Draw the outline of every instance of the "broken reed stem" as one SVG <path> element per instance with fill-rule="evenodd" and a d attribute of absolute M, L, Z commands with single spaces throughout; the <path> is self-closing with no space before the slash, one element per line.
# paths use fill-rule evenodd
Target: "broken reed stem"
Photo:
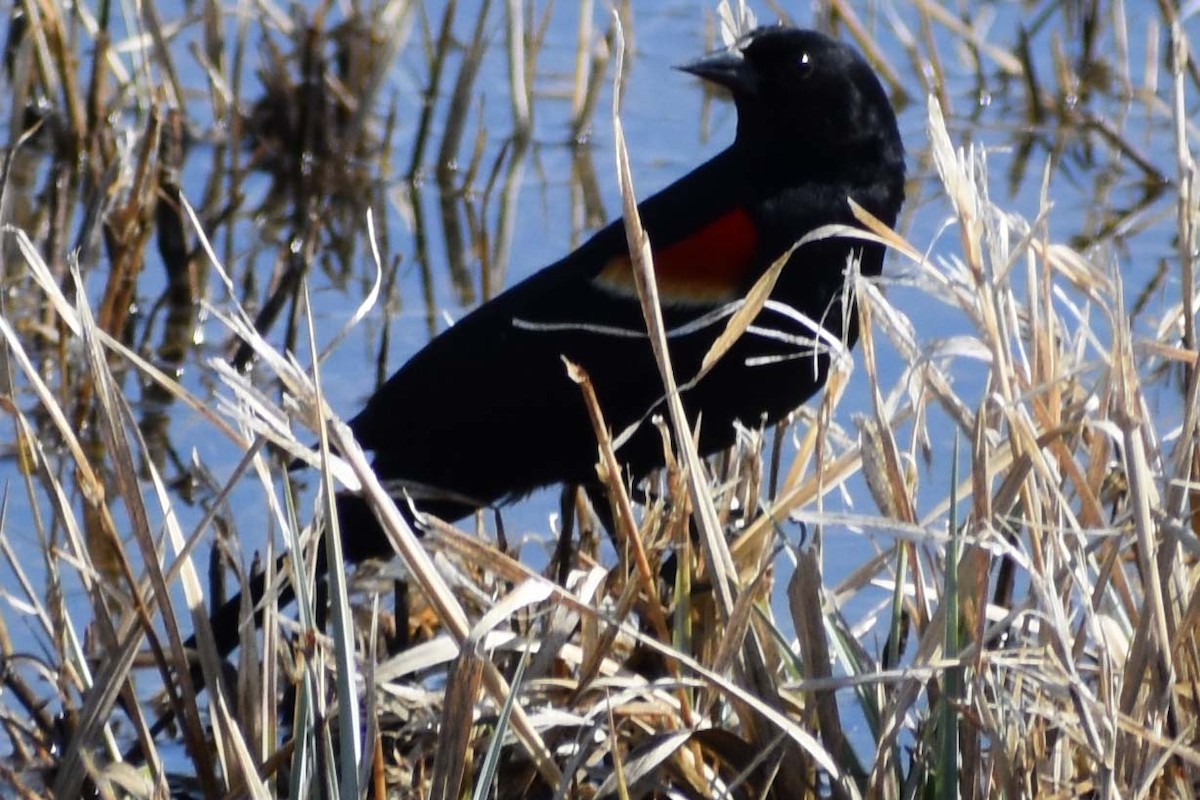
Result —
<path fill-rule="evenodd" d="M 619 115 L 619 103 L 624 47 L 621 21 L 614 9 L 613 18 L 616 34 L 616 71 L 612 116 L 619 183 L 621 190 L 625 229 L 634 278 L 648 330 L 650 342 L 666 389 L 666 399 L 677 451 L 681 453 L 696 521 L 717 593 L 718 605 L 724 621 L 728 622 L 734 607 L 734 588 L 737 582 L 737 574 L 707 487 L 706 472 L 699 456 L 680 399 L 671 364 L 654 271 L 650 243 L 641 224 L 632 184 L 632 176 Z"/>

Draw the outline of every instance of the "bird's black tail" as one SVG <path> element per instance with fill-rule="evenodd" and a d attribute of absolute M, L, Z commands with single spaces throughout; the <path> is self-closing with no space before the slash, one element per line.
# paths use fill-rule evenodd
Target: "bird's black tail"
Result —
<path fill-rule="evenodd" d="M 368 503 L 358 495 L 340 494 L 335 499 L 343 547 L 343 558 L 348 563 L 357 563 L 369 558 L 388 556 L 393 552 L 388 540 Z M 218 656 L 224 661 L 241 643 L 240 623 L 243 603 L 243 593 L 239 592 L 215 610 L 208 618 Z M 267 572 L 258 572 L 250 577 L 247 585 L 254 629 L 260 628 L 263 620 L 263 601 L 267 588 Z M 276 560 L 273 574 L 281 576 L 276 602 L 281 607 L 290 604 L 296 597 L 285 555 Z M 327 574 L 327 561 L 324 547 L 317 547 L 317 589 L 320 596 Z M 208 686 L 198 660 L 194 660 L 189 669 L 191 681 L 197 695 Z M 156 738 L 175 718 L 174 708 L 168 708 L 150 728 L 150 738 Z M 137 744 L 126 755 L 127 760 L 140 761 L 143 754 Z M 185 651 L 194 652 L 198 644 L 194 634 L 184 642 Z"/>
<path fill-rule="evenodd" d="M 244 594 L 240 591 L 215 610 L 208 618 L 218 656 L 223 660 L 235 650 L 241 641 L 240 626 Z M 261 627 L 264 612 L 262 603 L 267 587 L 267 572 L 260 571 L 250 576 L 247 586 L 255 630 Z M 288 605 L 295 597 L 295 590 L 287 572 L 287 553 L 276 560 L 274 574 L 282 575 L 283 579 L 279 586 L 277 601 L 279 606 Z M 156 738 L 175 720 L 175 710 L 169 707 L 150 728 L 150 739 Z M 198 695 L 206 688 L 206 681 L 198 659 L 193 659 L 189 671 L 193 688 Z M 139 743 L 124 755 L 127 761 L 138 762 L 144 757 Z M 186 653 L 194 652 L 197 647 L 197 639 L 194 633 L 183 644 Z"/>
<path fill-rule="evenodd" d="M 222 661 L 229 657 L 242 641 L 240 626 L 244 597 L 242 592 L 238 592 L 212 612 L 209 619 L 216 651 Z M 347 495 L 336 498 L 339 518 L 343 526 L 351 525 L 353 529 L 364 528 L 364 536 L 374 538 L 373 534 L 382 537 L 382 532 L 366 504 L 360 498 Z M 263 602 L 267 588 L 267 572 L 259 571 L 249 577 L 247 586 L 254 630 L 262 627 L 264 609 Z M 290 604 L 296 597 L 287 562 L 291 554 L 285 554 L 276 559 L 273 574 L 280 576 L 276 604 L 281 607 Z M 175 709 L 170 707 L 150 727 L 150 739 L 157 738 L 175 719 Z M 189 671 L 193 689 L 198 694 L 208 687 L 198 659 L 193 659 Z M 324 548 L 317 548 L 317 582 L 325 581 L 327 565 Z M 126 760 L 137 762 L 143 757 L 140 745 L 136 744 L 125 755 Z M 197 649 L 197 638 L 194 634 L 183 643 L 185 652 L 192 653 Z"/>

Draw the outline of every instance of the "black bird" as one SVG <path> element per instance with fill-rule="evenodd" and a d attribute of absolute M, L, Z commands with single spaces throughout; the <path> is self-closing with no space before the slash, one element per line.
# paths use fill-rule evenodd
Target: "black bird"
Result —
<path fill-rule="evenodd" d="M 618 218 L 570 254 L 479 307 L 429 343 L 388 380 L 349 423 L 382 480 L 410 492 L 421 509 L 454 521 L 479 507 L 500 505 L 551 483 L 595 485 L 596 443 L 579 388 L 566 376 L 562 355 L 583 366 L 591 376 L 609 424 L 617 432 L 659 410 L 663 393 L 637 298 L 622 220 Z M 905 171 L 903 145 L 888 97 L 869 65 L 853 48 L 817 32 L 777 26 L 754 29 L 729 48 L 681 68 L 730 92 L 738 112 L 737 134 L 730 147 L 638 206 L 651 243 L 675 372 L 682 384 L 695 374 L 731 310 L 769 266 L 807 233 L 825 224 L 854 224 L 849 198 L 892 226 L 903 201 Z M 775 423 L 814 394 L 825 381 L 831 358 L 808 319 L 850 347 L 858 338 L 857 314 L 843 302 L 844 273 L 851 255 L 858 254 L 863 275 L 879 275 L 884 255 L 882 245 L 831 238 L 795 250 L 756 322 L 714 368 L 681 396 L 691 420 L 703 415 L 699 450 L 703 456 L 731 446 L 737 420 L 751 427 Z M 392 554 L 390 546 L 363 499 L 346 494 L 338 498 L 344 554 L 349 561 Z M 663 464 L 658 432 L 644 422 L 616 453 L 635 481 Z M 212 625 L 223 656 L 237 646 L 238 597 L 216 613 Z"/>
<path fill-rule="evenodd" d="M 453 521 L 483 506 L 501 505 L 551 483 L 595 485 L 596 442 L 579 388 L 566 375 L 561 355 L 581 365 L 591 376 L 608 423 L 616 433 L 660 410 L 663 391 L 634 287 L 623 223 L 619 218 L 571 253 L 481 306 L 437 337 L 396 372 L 349 423 L 384 484 L 407 490 L 421 508 Z M 893 109 L 874 72 L 855 50 L 818 32 L 767 26 L 750 32 L 730 48 L 681 68 L 731 92 L 738 114 L 737 138 L 729 148 L 638 206 L 649 237 L 675 371 L 681 384 L 694 374 L 735 304 L 772 263 L 808 232 L 830 223 L 854 224 L 849 197 L 892 226 L 903 200 L 904 154 Z M 852 347 L 858 335 L 856 314 L 846 314 L 842 294 L 848 255 L 858 251 L 863 275 L 879 275 L 884 248 L 842 239 L 805 245 L 792 255 L 772 294 L 770 306 L 715 368 L 681 397 L 690 416 L 703 415 L 699 452 L 708 455 L 734 443 L 735 420 L 752 427 L 777 422 L 823 386 L 831 359 L 809 326 L 781 309 L 792 308 Z M 662 465 L 662 444 L 654 427 L 644 423 L 616 452 L 634 481 Z M 390 545 L 347 497 L 339 504 L 361 524 L 343 530 L 344 552 L 352 559 L 391 554 Z M 772 338 L 759 328 L 789 335 Z"/>

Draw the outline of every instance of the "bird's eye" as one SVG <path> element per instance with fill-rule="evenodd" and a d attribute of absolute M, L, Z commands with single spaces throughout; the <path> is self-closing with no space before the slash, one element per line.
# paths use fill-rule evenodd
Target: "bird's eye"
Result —
<path fill-rule="evenodd" d="M 803 52 L 797 61 L 797 71 L 801 77 L 807 77 L 812 74 L 814 69 L 813 60 L 808 52 Z"/>

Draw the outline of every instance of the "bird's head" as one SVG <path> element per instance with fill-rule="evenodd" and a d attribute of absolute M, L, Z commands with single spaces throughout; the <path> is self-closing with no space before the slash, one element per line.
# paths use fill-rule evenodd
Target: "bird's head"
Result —
<path fill-rule="evenodd" d="M 845 153 L 860 154 L 865 146 L 882 158 L 902 164 L 903 151 L 894 111 L 883 87 L 869 64 L 854 48 L 816 31 L 777 26 L 756 28 L 726 48 L 679 68 L 730 91 L 739 112 L 737 145 L 767 151 L 774 157 L 791 153 L 807 161 Z"/>

